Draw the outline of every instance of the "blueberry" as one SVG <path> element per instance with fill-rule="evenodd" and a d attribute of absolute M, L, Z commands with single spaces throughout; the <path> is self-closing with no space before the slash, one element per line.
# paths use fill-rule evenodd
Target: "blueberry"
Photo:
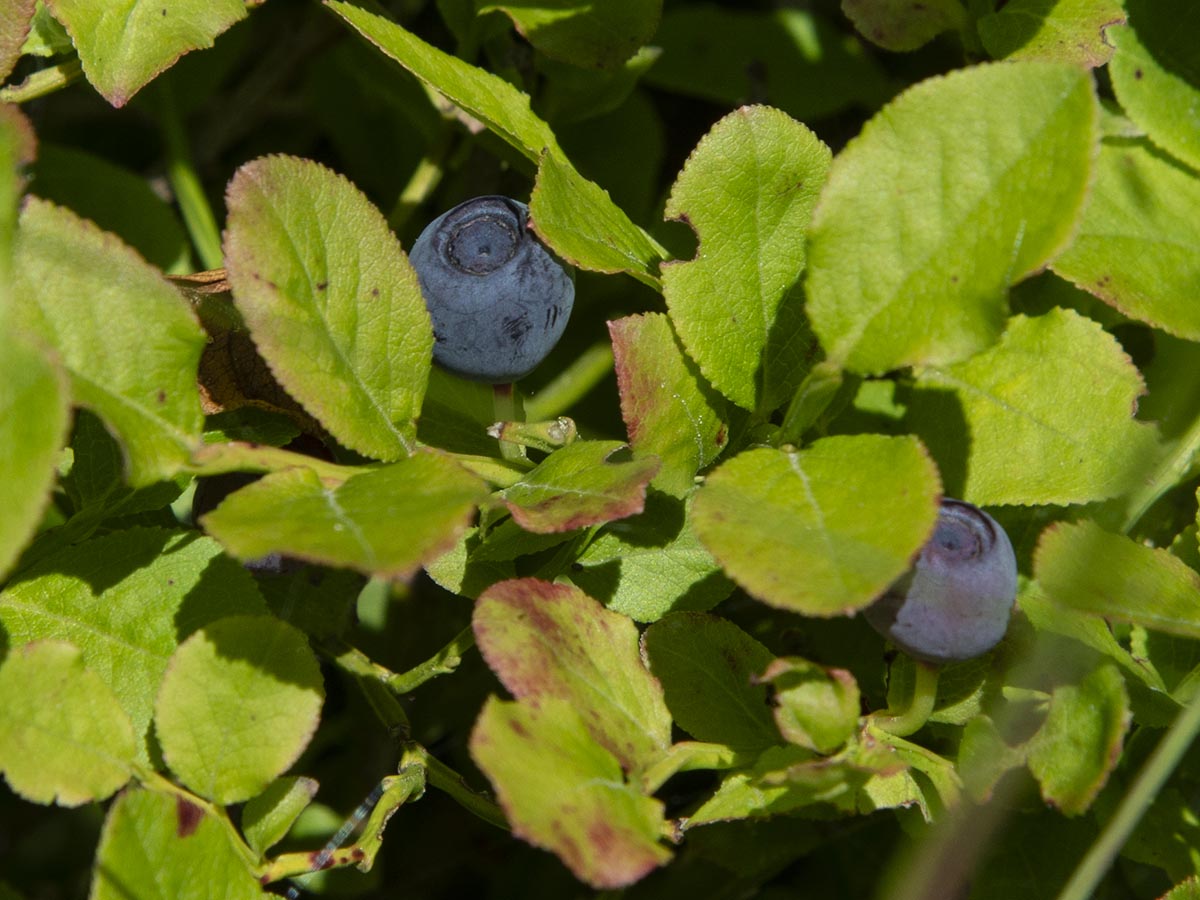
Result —
<path fill-rule="evenodd" d="M 932 536 L 921 550 L 912 568 L 864 612 L 869 623 L 898 647 L 921 661 L 940 663 L 970 659 L 986 653 L 1004 637 L 1017 590 L 1017 572 L 1014 551 L 1005 530 L 985 512 L 966 502 L 945 498 Z"/>
<path fill-rule="evenodd" d="M 566 326 L 574 300 L 573 275 L 539 243 L 528 227 L 528 208 L 522 203 L 500 196 L 486 196 L 463 202 L 431 222 L 413 244 L 409 257 L 417 273 L 434 328 L 434 361 L 451 372 L 468 379 L 494 383 L 513 382 L 532 371 L 555 346 Z"/>

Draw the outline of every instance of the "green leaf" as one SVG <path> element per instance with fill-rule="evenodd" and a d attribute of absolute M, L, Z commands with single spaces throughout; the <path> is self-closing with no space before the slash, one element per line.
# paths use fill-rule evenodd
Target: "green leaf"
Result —
<path fill-rule="evenodd" d="M 29 32 L 35 6 L 35 0 L 0 0 L 0 85 L 12 71 L 22 53 L 22 47 Z"/>
<path fill-rule="evenodd" d="M 669 745 L 671 720 L 658 683 L 644 668 L 638 652 L 638 631 L 629 618 L 608 610 L 576 588 L 528 578 L 502 582 L 487 589 L 476 603 L 472 621 L 477 642 L 486 662 L 516 699 L 537 705 L 556 697 L 566 701 L 581 714 L 594 738 L 616 756 L 627 769 L 637 769 L 656 759 Z"/>
<path fill-rule="evenodd" d="M 516 577 L 515 566 L 511 560 L 494 560 L 481 557 L 479 550 L 482 545 L 477 528 L 469 528 L 450 550 L 430 560 L 426 565 L 426 572 L 435 583 L 451 593 L 470 598 L 476 598 L 486 588 L 497 582 Z"/>
<path fill-rule="evenodd" d="M 171 206 L 155 193 L 147 180 L 129 170 L 90 153 L 66 146 L 43 144 L 39 149 L 31 192 L 58 205 L 65 206 L 104 229 L 115 234 L 137 251 L 151 264 L 170 274 L 177 274 L 191 271 L 191 252 L 187 237 Z"/>
<path fill-rule="evenodd" d="M 14 241 L 17 225 L 18 205 L 25 187 L 21 169 L 33 160 L 36 153 L 36 139 L 31 122 L 14 106 L 0 103 L 0 316 L 7 316 L 10 303 L 9 296 L 12 279 Z"/>
<path fill-rule="evenodd" d="M 684 504 L 651 491 L 647 496 L 645 510 L 639 515 L 609 524 L 592 539 L 575 559 L 567 574 L 572 582 L 613 610 L 640 622 L 656 622 L 669 612 L 710 609 L 726 598 L 733 590 L 733 584 L 725 578 L 716 562 L 694 534 L 689 511 Z"/>
<path fill-rule="evenodd" d="M 110 687 L 131 719 L 138 742 L 138 760 L 147 763 L 150 757 L 146 742 L 155 697 L 168 662 L 178 643 L 198 628 L 222 616 L 240 613 L 263 613 L 267 611 L 251 575 L 222 553 L 216 541 L 190 533 L 176 535 L 160 529 L 137 528 L 117 532 L 53 552 L 16 576 L 0 595 L 0 625 L 13 645 L 39 640 L 68 640 L 82 651 L 85 665 Z"/>
<path fill-rule="evenodd" d="M 399 462 L 358 474 L 337 486 L 326 485 L 311 468 L 295 468 L 273 473 L 234 493 L 202 520 L 205 529 L 240 558 L 250 560 L 274 553 L 388 577 L 403 577 L 452 546 L 466 526 L 476 503 L 487 494 L 483 483 L 447 457 L 433 452 L 420 452 Z"/>
<path fill-rule="evenodd" d="M 824 17 L 805 9 L 786 8 L 759 10 L 688 4 L 666 11 L 654 42 L 664 50 L 661 57 L 647 73 L 645 82 L 667 91 L 702 98 L 730 109 L 755 100 L 781 109 L 798 120 L 807 122 L 827 118 L 851 105 L 875 109 L 890 95 L 883 69 L 858 41 Z"/>
<path fill-rule="evenodd" d="M 1200 879 L 1194 877 L 1176 885 L 1166 894 L 1160 900 L 1200 900 Z"/>
<path fill-rule="evenodd" d="M 129 483 L 136 488 L 169 477 L 188 461 L 204 424 L 196 382 L 200 354 L 206 341 L 199 324 L 176 289 L 126 245 L 71 212 L 31 197 L 21 213 L 16 251 L 16 316 L 56 348 L 70 375 L 74 400 L 96 412 L 116 434 L 126 451 Z"/>
<path fill-rule="evenodd" d="M 130 719 L 107 684 L 85 666 L 80 649 L 62 641 L 37 641 L 11 650 L 0 667 L 0 766 L 11 789 L 30 802 L 74 806 L 106 798 L 128 782 L 136 741 Z"/>
<path fill-rule="evenodd" d="M 948 493 L 978 504 L 1068 504 L 1100 500 L 1120 494 L 1139 484 L 1156 448 L 1153 428 L 1132 418 L 1137 398 L 1144 391 L 1141 377 L 1119 344 L 1096 323 L 1069 310 L 1057 309 L 1036 318 L 1016 316 L 997 345 L 961 363 L 931 367 L 920 373 L 909 406 L 910 425 L 924 439 L 940 466 Z"/>
<path fill-rule="evenodd" d="M 670 853 L 657 842 L 662 830 L 662 803 L 639 792 L 623 780 L 620 761 L 592 737 L 583 715 L 567 700 L 556 697 L 542 697 L 535 706 L 488 698 L 469 740 L 472 757 L 491 782 L 517 837 L 555 853 L 576 876 L 596 889 L 617 889 L 633 883 L 670 859 Z"/>
<path fill-rule="evenodd" d="M 851 20 L 860 33 L 879 46 L 892 51 L 909 51 L 919 48 L 944 31 L 962 28 L 965 16 L 961 0 L 929 0 L 915 4 L 907 0 L 841 0 L 842 10 Z"/>
<path fill-rule="evenodd" d="M 1120 758 L 1123 739 L 1130 724 L 1129 702 L 1123 679 L 1114 664 L 1104 663 L 1076 685 L 1064 685 L 1054 688 L 1046 720 L 1029 744 L 1028 766 L 1040 784 L 1043 798 L 1068 816 L 1079 815 L 1088 809 Z"/>
<path fill-rule="evenodd" d="M 430 371 L 429 381 L 418 421 L 418 439 L 423 443 L 453 452 L 480 455 L 494 455 L 497 447 L 496 439 L 487 434 L 487 430 L 496 420 L 494 386 L 487 384 L 470 381 L 454 376 L 435 366 Z"/>
<path fill-rule="evenodd" d="M 696 473 L 713 462 L 728 443 L 727 404 L 701 376 L 693 361 L 685 354 L 666 316 L 654 312 L 609 322 L 623 417 L 635 457 L 657 456 L 662 465 L 651 486 L 680 498 L 692 491 Z"/>
<path fill-rule="evenodd" d="M 4 512 L 0 519 L 0 579 L 5 575 L 33 534 L 49 501 L 60 453 L 69 428 L 69 398 L 66 375 L 47 356 L 16 332 L 0 329 L 0 473 L 0 507 Z"/>
<path fill-rule="evenodd" d="M 172 898 L 176 900 L 204 900 L 213 896 L 215 889 L 226 900 L 250 900 L 264 896 L 258 881 L 245 858 L 238 851 L 227 828 L 216 818 L 181 797 L 139 790 L 123 793 L 109 810 L 100 839 L 89 897 L 93 900 L 128 900 L 132 898 Z"/>
<path fill-rule="evenodd" d="M 835 757 L 815 759 L 811 751 L 792 745 L 767 749 L 751 769 L 733 773 L 725 778 L 718 790 L 687 819 L 687 827 L 692 828 L 712 822 L 778 815 L 807 807 L 821 805 L 845 812 L 854 811 L 858 792 L 873 777 L 901 772 L 906 767 L 888 747 L 856 745 Z"/>
<path fill-rule="evenodd" d="M 954 808 L 961 798 L 962 784 L 959 774 L 950 761 L 926 748 L 891 734 L 869 724 L 864 731 L 864 743 L 875 748 L 876 752 L 892 751 L 893 767 L 906 766 L 911 772 L 919 772 L 930 781 L 944 808 Z"/>
<path fill-rule="evenodd" d="M 985 14 L 977 22 L 979 37 L 984 47 L 992 57 L 1013 60 L 1041 60 L 1071 63 L 1089 68 L 1105 65 L 1113 54 L 1113 47 L 1106 39 L 1105 30 L 1126 20 L 1119 0 L 1012 0 L 996 12 Z"/>
<path fill-rule="evenodd" d="M 1054 602 L 1091 614 L 1133 623 L 1187 637 L 1200 638 L 1200 576 L 1167 551 L 1142 545 L 1126 537 L 1106 532 L 1090 521 L 1072 524 L 1062 523 L 1051 526 L 1042 534 L 1034 559 L 1035 576 L 1042 589 Z"/>
<path fill-rule="evenodd" d="M 809 248 L 808 315 L 831 360 L 868 375 L 908 365 L 951 363 L 988 347 L 1004 328 L 1007 287 L 1042 268 L 1068 242 L 1085 199 L 1097 136 L 1098 106 L 1089 74 L 1065 64 L 1029 62 L 978 66 L 921 82 L 887 105 L 837 157 L 814 217 Z"/>
<path fill-rule="evenodd" d="M 22 54 L 47 58 L 59 55 L 72 53 L 74 48 L 69 35 L 60 23 L 54 18 L 46 7 L 45 0 L 36 0 L 33 17 L 29 27 L 29 33 L 21 50 Z"/>
<path fill-rule="evenodd" d="M 577 441 L 554 452 L 519 481 L 501 493 L 516 522 L 526 530 L 540 533 L 567 531 L 634 515 L 643 509 L 647 485 L 656 473 L 659 465 L 657 458 L 618 459 L 622 454 L 627 455 L 624 444 L 614 441 Z"/>
<path fill-rule="evenodd" d="M 1200 829 L 1190 796 L 1171 784 L 1166 784 L 1156 793 L 1152 803 L 1145 811 L 1136 829 L 1121 850 L 1121 857 L 1163 869 L 1172 880 L 1182 879 L 1200 872 Z M 1096 805 L 1098 815 L 1106 817 L 1101 796 Z M 1160 900 L 1173 900 L 1177 894 L 1173 890 Z M 1179 894 L 1200 900 L 1200 891 L 1190 895 Z"/>
<path fill-rule="evenodd" d="M 1055 272 L 1105 301 L 1124 314 L 1190 340 L 1200 339 L 1200 313 L 1195 302 L 1195 286 L 1200 280 L 1200 224 L 1193 213 L 1200 201 L 1200 176 L 1151 146 L 1145 139 L 1111 138 L 1103 140 L 1092 195 L 1072 245 L 1052 264 Z"/>
<path fill-rule="evenodd" d="M 267 360 L 276 379 L 342 443 L 360 453 L 390 462 L 414 450 L 416 426 L 432 357 L 432 328 L 417 278 L 381 213 L 350 182 L 316 163 L 283 155 L 256 160 L 239 168 L 227 190 L 229 220 L 224 245 L 231 289 L 260 354 Z"/>
<path fill-rule="evenodd" d="M 50 0 L 50 9 L 71 35 L 88 81 L 115 107 L 123 107 L 135 93 L 190 51 L 212 47 L 215 37 L 246 16 L 245 4 L 240 0 Z"/>
<path fill-rule="evenodd" d="M 724 395 L 745 409 L 771 410 L 785 401 L 800 383 L 811 351 L 795 285 L 805 265 L 806 230 L 829 166 L 830 151 L 812 132 L 780 111 L 766 107 L 744 107 L 720 120 L 696 147 L 673 186 L 664 216 L 688 222 L 700 237 L 696 259 L 663 267 L 663 291 L 676 333 L 705 376 Z"/>
<path fill-rule="evenodd" d="M 774 696 L 774 720 L 780 734 L 788 741 L 822 754 L 830 754 L 842 747 L 851 737 L 858 724 L 860 709 L 860 692 L 853 675 L 844 669 L 826 668 L 798 657 L 782 657 L 771 661 L 759 674 L 758 682 L 771 686 Z"/>
<path fill-rule="evenodd" d="M 471 65 L 430 45 L 395 23 L 340 0 L 323 0 L 326 6 L 372 43 L 423 82 L 478 120 L 533 162 L 537 162 L 545 149 L 560 153 L 554 134 L 546 123 L 531 111 L 529 97 L 498 76 Z"/>
<path fill-rule="evenodd" d="M 167 764 L 185 785 L 204 797 L 222 804 L 240 802 L 257 795 L 294 763 L 308 743 L 318 723 L 324 693 L 320 669 L 304 635 L 293 627 L 268 616 L 231 616 L 210 623 L 183 642 L 172 657 L 155 704 L 155 730 Z"/>
<path fill-rule="evenodd" d="M 530 216 L 533 228 L 540 238 L 565 260 L 578 268 L 605 273 L 625 272 L 656 289 L 659 284 L 653 270 L 666 253 L 639 228 L 613 202 L 606 191 L 584 177 L 558 155 L 548 152 L 541 155 L 536 180 L 530 202 Z"/>
<path fill-rule="evenodd" d="M 249 847 L 261 856 L 267 850 L 285 837 L 298 817 L 310 803 L 318 790 L 318 784 L 314 779 L 297 776 L 285 776 L 275 780 L 261 793 L 251 798 L 243 808 L 241 817 L 242 829 Z"/>
<path fill-rule="evenodd" d="M 758 751 L 782 743 L 767 701 L 767 690 L 756 678 L 773 662 L 774 654 L 727 619 L 703 613 L 686 612 L 668 615 L 648 628 L 642 638 L 642 648 L 653 675 L 662 683 L 663 695 L 676 724 L 697 740 L 724 744 L 737 750 Z"/>
<path fill-rule="evenodd" d="M 1124 0 L 1128 24 L 1110 29 L 1109 36 L 1117 47 L 1109 67 L 1114 93 L 1131 118 L 1145 129 L 1151 140 L 1195 169 L 1200 168 L 1200 64 L 1192 38 L 1200 29 L 1200 8 L 1187 0 Z"/>
<path fill-rule="evenodd" d="M 869 604 L 907 570 L 910 560 L 933 529 L 941 490 L 937 473 L 923 447 L 914 438 L 863 435 L 825 438 L 798 452 L 761 448 L 743 452 L 715 470 L 696 494 L 693 523 L 699 537 L 735 581 L 764 603 L 813 616 L 847 615 Z"/>
<path fill-rule="evenodd" d="M 522 35 L 539 51 L 551 57 L 579 66 L 595 68 L 612 68 L 625 61 L 653 37 L 661 14 L 662 0 L 610 0 L 604 3 L 594 3 L 587 0 L 524 0 L 513 2 L 480 0 L 477 4 L 479 15 L 500 9 L 510 17 Z"/>

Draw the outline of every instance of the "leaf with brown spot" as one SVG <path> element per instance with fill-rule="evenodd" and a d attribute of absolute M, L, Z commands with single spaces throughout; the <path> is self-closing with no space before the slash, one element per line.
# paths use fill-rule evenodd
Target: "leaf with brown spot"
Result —
<path fill-rule="evenodd" d="M 657 457 L 617 459 L 627 445 L 614 441 L 577 441 L 556 451 L 519 481 L 503 491 L 502 495 L 516 522 L 525 530 L 541 533 L 561 532 L 623 518 L 640 513 L 644 507 L 646 487 L 661 466 Z"/>
<path fill-rule="evenodd" d="M 644 667 L 639 654 L 637 629 L 631 620 L 607 609 L 575 587 L 528 578 L 503 581 L 485 590 L 476 605 L 472 623 L 478 645 L 487 663 L 514 697 L 536 706 L 552 697 L 568 701 L 581 715 L 593 737 L 616 756 L 627 769 L 638 770 L 655 760 L 670 744 L 671 719 L 658 682 Z"/>
<path fill-rule="evenodd" d="M 554 853 L 579 878 L 596 889 L 617 889 L 634 883 L 670 859 L 670 852 L 659 843 L 663 820 L 663 803 L 645 796 L 624 780 L 619 760 L 594 738 L 585 720 L 571 699 L 545 696 L 534 702 L 508 702 L 492 697 L 485 704 L 469 741 L 472 758 L 493 784 L 498 799 L 518 838 Z"/>

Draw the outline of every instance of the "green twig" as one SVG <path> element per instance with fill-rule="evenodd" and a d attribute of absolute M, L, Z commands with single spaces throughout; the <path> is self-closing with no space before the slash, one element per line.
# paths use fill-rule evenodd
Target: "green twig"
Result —
<path fill-rule="evenodd" d="M 193 164 L 182 120 L 176 104 L 169 78 L 160 79 L 158 99 L 159 121 L 166 148 L 166 173 L 179 206 L 184 222 L 201 262 L 206 269 L 218 269 L 222 264 L 223 258 L 219 228 Z"/>
<path fill-rule="evenodd" d="M 1200 696 L 1196 696 L 1178 716 L 1144 765 L 1097 841 L 1093 843 L 1059 896 L 1057 900 L 1088 900 L 1160 790 L 1200 732 Z"/>
<path fill-rule="evenodd" d="M 414 742 L 407 745 L 401 760 L 401 771 L 412 765 L 422 765 L 425 769 L 429 784 L 447 794 L 464 808 L 486 822 L 507 831 L 509 826 L 503 811 L 494 801 L 470 788 L 463 777 L 433 756 L 421 745 Z"/>
<path fill-rule="evenodd" d="M 45 96 L 67 87 L 82 76 L 82 66 L 80 60 L 76 57 L 50 67 L 45 68 L 33 73 L 22 82 L 18 84 L 0 88 L 0 103 L 20 104 Z"/>
<path fill-rule="evenodd" d="M 567 411 L 612 371 L 614 361 L 613 352 L 608 342 L 601 342 L 587 349 L 554 379 L 535 395 L 527 399 L 525 406 L 527 418 L 531 421 L 540 421 L 554 419 Z"/>
<path fill-rule="evenodd" d="M 385 680 L 389 689 L 399 695 L 406 695 L 433 678 L 454 672 L 461 663 L 463 655 L 475 645 L 474 630 L 469 626 L 461 631 L 448 643 L 427 660 L 403 673 L 392 674 Z"/>
<path fill-rule="evenodd" d="M 399 232 L 411 216 L 429 197 L 440 183 L 444 174 L 443 162 L 450 144 L 450 130 L 446 128 L 418 163 L 388 216 L 388 223 L 393 231 Z"/>

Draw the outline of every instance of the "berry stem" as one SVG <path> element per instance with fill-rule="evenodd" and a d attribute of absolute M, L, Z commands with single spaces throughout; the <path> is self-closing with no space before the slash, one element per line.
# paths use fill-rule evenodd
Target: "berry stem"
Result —
<path fill-rule="evenodd" d="M 523 399 L 512 382 L 493 385 L 494 416 L 498 425 L 505 422 L 524 422 Z M 525 446 L 500 439 L 499 444 L 502 459 L 511 461 L 522 460 L 526 458 Z"/>
<path fill-rule="evenodd" d="M 530 421 L 542 421 L 556 418 L 569 409 L 612 371 L 614 360 L 611 344 L 607 341 L 598 343 L 588 348 L 564 370 L 541 390 L 527 401 L 526 412 Z"/>
<path fill-rule="evenodd" d="M 940 666 L 915 660 L 913 691 L 906 708 L 897 710 L 891 708 L 872 715 L 871 720 L 876 727 L 898 737 L 905 737 L 918 731 L 926 723 L 934 708 L 940 671 Z"/>
<path fill-rule="evenodd" d="M 176 103 L 170 79 L 161 79 L 159 83 L 157 117 L 166 148 L 166 173 L 194 247 L 204 268 L 210 270 L 218 269 L 224 262 L 219 228 L 192 160 L 181 116 Z"/>

